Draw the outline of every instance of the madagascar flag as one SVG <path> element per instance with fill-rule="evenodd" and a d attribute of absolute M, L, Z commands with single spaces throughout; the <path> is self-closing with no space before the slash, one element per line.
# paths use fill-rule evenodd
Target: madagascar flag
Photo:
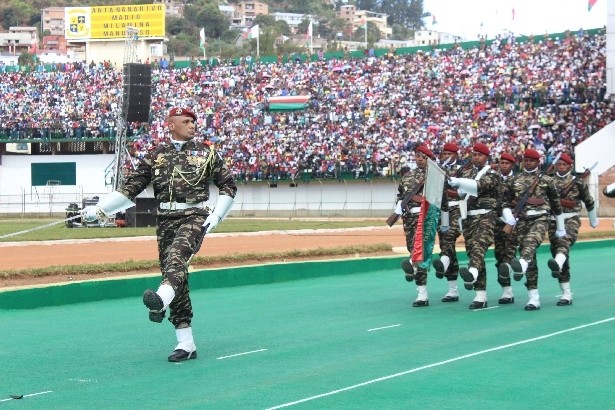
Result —
<path fill-rule="evenodd" d="M 437 233 L 437 229 L 440 218 L 440 208 L 442 200 L 445 180 L 445 172 L 432 161 L 428 159 L 427 173 L 425 181 L 424 190 L 420 213 L 414 238 L 414 243 L 412 255 L 412 260 L 413 264 L 418 264 L 422 268 L 428 270 L 431 264 L 431 258 Z"/>
<path fill-rule="evenodd" d="M 299 110 L 307 108 L 311 97 L 311 95 L 301 95 L 297 96 L 274 96 L 269 98 L 269 110 L 275 111 L 290 110 Z"/>
<path fill-rule="evenodd" d="M 588 0 L 588 11 L 591 11 L 592 7 L 596 4 L 597 0 Z"/>

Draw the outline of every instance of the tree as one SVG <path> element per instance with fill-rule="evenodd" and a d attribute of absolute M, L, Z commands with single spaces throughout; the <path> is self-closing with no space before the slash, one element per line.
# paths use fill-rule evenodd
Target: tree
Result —
<path fill-rule="evenodd" d="M 408 28 L 400 24 L 394 24 L 392 27 L 392 39 L 395 40 L 406 40 L 412 37 L 413 31 Z"/>
<path fill-rule="evenodd" d="M 21 66 L 27 66 L 32 64 L 36 62 L 36 58 L 35 54 L 32 54 L 27 52 L 23 52 L 18 58 L 18 64 Z"/>
<path fill-rule="evenodd" d="M 382 35 L 378 27 L 372 22 L 368 21 L 367 24 L 367 43 L 371 45 L 378 42 L 382 37 Z M 363 42 L 365 39 L 365 30 L 364 26 L 359 26 L 355 32 L 353 36 L 353 40 Z"/>
<path fill-rule="evenodd" d="M 187 20 L 181 17 L 169 16 L 166 19 L 166 29 L 167 33 L 174 36 L 180 33 L 188 28 L 188 24 Z"/>
<path fill-rule="evenodd" d="M 285 36 L 290 36 L 292 33 L 290 27 L 287 22 L 283 20 L 278 20 L 280 21 L 276 21 L 275 27 L 279 33 Z"/>
<path fill-rule="evenodd" d="M 194 5 L 186 5 L 185 15 L 187 19 L 193 23 L 199 30 L 204 27 L 206 38 L 216 38 L 221 36 L 224 32 L 228 30 L 229 22 L 226 16 L 220 12 L 216 4 L 208 3 L 201 7 Z"/>
<path fill-rule="evenodd" d="M 32 7 L 29 3 L 19 0 L 12 0 L 8 5 L 3 8 L 1 16 L 2 20 L 2 27 L 7 30 L 13 26 L 28 26 L 32 20 L 37 21 L 36 18 L 37 10 Z M 40 21 L 39 17 L 38 21 Z"/>
<path fill-rule="evenodd" d="M 260 28 L 276 26 L 276 21 L 273 15 L 259 15 L 254 18 L 252 25 L 259 25 Z"/>

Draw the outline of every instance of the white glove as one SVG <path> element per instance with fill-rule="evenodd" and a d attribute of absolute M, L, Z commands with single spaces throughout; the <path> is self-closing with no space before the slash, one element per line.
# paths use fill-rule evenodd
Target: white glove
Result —
<path fill-rule="evenodd" d="M 403 212 L 402 209 L 401 205 L 402 201 L 400 200 L 398 200 L 394 212 L 396 214 L 401 216 Z"/>
<path fill-rule="evenodd" d="M 441 211 L 441 216 L 440 233 L 444 233 L 448 232 L 450 228 L 449 223 L 450 223 L 449 218 L 449 212 Z"/>
<path fill-rule="evenodd" d="M 219 195 L 216 205 L 214 209 L 211 214 L 207 217 L 203 225 L 206 229 L 206 234 L 210 232 L 226 217 L 232 206 L 235 200 L 231 197 L 226 195 Z"/>
<path fill-rule="evenodd" d="M 458 178 L 452 177 L 450 178 L 449 178 L 448 182 L 450 186 L 455 188 L 459 187 L 461 182 L 461 178 Z"/>
<path fill-rule="evenodd" d="M 555 216 L 556 220 L 556 230 L 555 234 L 557 238 L 562 238 L 566 235 L 565 222 L 564 216 L 565 215 L 561 214 Z"/>
<path fill-rule="evenodd" d="M 514 226 L 516 225 L 517 220 L 514 216 L 511 209 L 509 208 L 503 208 L 502 212 L 502 216 L 505 223 L 509 225 Z"/>
<path fill-rule="evenodd" d="M 590 225 L 592 228 L 596 228 L 597 227 L 599 223 L 599 219 L 597 217 L 597 211 L 595 207 L 590 211 L 588 213 L 589 221 Z"/>
<path fill-rule="evenodd" d="M 471 195 L 477 197 L 478 195 L 477 191 L 478 193 L 477 181 L 473 179 L 464 178 L 460 178 L 458 179 L 459 185 L 459 190 L 466 194 Z"/>

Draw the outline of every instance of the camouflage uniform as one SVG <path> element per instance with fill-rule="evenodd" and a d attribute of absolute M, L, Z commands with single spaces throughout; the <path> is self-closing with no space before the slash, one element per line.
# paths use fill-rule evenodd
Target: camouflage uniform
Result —
<path fill-rule="evenodd" d="M 223 160 L 210 143 L 191 140 L 184 143 L 179 153 L 172 144 L 161 143 L 141 160 L 136 170 L 127 179 L 125 183 L 118 191 L 128 198 L 132 200 L 151 183 L 157 203 L 167 203 L 171 209 L 174 203 L 200 203 L 209 200 L 209 185 L 211 181 L 218 187 L 220 195 L 235 196 L 237 188 L 233 179 Z M 202 205 L 179 210 L 158 208 L 157 223 L 157 236 L 162 282 L 171 285 L 176 293 L 170 305 L 170 321 L 176 329 L 190 327 L 193 314 L 189 291 L 187 265 L 188 260 L 195 250 L 195 246 L 203 231 L 202 225 L 211 211 Z"/>
<path fill-rule="evenodd" d="M 509 262 L 516 256 L 517 240 L 514 230 L 511 234 L 507 234 L 503 231 L 506 224 L 501 218 L 497 218 L 494 233 L 494 255 L 496 260 L 495 267 L 498 272 L 500 264 Z M 511 287 L 511 277 L 503 278 L 498 275 L 498 283 L 503 287 Z M 511 174 L 507 176 L 500 174 L 501 181 L 500 188 L 500 195 L 505 186 L 505 182 L 514 176 L 511 170 Z M 501 209 L 498 209 L 498 214 L 501 214 Z M 497 208 L 501 208 L 500 203 Z"/>
<path fill-rule="evenodd" d="M 414 245 L 414 241 L 421 203 L 421 197 L 418 193 L 414 198 L 409 201 L 406 209 L 403 209 L 403 213 L 402 217 L 407 249 L 410 254 L 412 254 Z M 407 192 L 412 191 L 419 184 L 423 184 L 426 173 L 426 169 L 415 168 L 402 177 L 398 188 L 397 201 L 403 200 Z M 427 270 L 417 266 L 414 276 L 417 286 L 426 285 L 427 279 Z"/>
<path fill-rule="evenodd" d="M 514 229 L 519 247 L 520 258 L 528 262 L 525 287 L 529 290 L 537 289 L 538 279 L 538 270 L 536 260 L 536 251 L 542 242 L 547 232 L 551 213 L 558 215 L 562 213 L 562 208 L 559 200 L 559 196 L 552 177 L 544 174 L 521 213 Z M 522 172 L 516 175 L 504 184 L 501 193 L 502 208 L 514 208 L 516 202 L 530 187 L 537 176 L 539 169 L 534 172 Z"/>
<path fill-rule="evenodd" d="M 444 232 L 438 231 L 438 236 L 440 251 L 440 257 L 445 256 L 449 257 L 450 263 L 443 276 L 449 281 L 456 281 L 458 277 L 459 267 L 456 251 L 456 241 L 461 236 L 459 203 L 460 199 L 456 189 L 452 189 L 450 186 L 446 185 L 446 198 L 448 199 L 449 225 L 448 231 Z M 461 167 L 457 162 L 445 168 L 447 176 L 456 176 Z"/>
<path fill-rule="evenodd" d="M 486 291 L 486 278 L 485 255 L 494 238 L 494 229 L 496 222 L 497 215 L 496 208 L 499 191 L 500 177 L 498 173 L 492 169 L 489 165 L 484 165 L 490 168 L 477 180 L 478 196 L 467 196 L 467 207 L 468 213 L 467 217 L 463 222 L 463 234 L 467 253 L 469 261 L 468 266 L 478 269 L 478 276 L 474 283 L 474 290 L 479 291 Z M 477 167 L 471 167 L 462 172 L 461 178 L 474 179 L 482 169 Z"/>
<path fill-rule="evenodd" d="M 576 242 L 581 221 L 579 215 L 582 207 L 581 203 L 584 203 L 587 210 L 592 211 L 595 206 L 594 200 L 589 193 L 588 187 L 581 178 L 574 182 L 574 177 L 570 172 L 565 176 L 561 177 L 557 174 L 554 175 L 553 180 L 558 191 L 561 193 L 566 187 L 571 185 L 570 190 L 560 200 L 563 210 L 565 220 L 566 236 L 559 238 L 555 235 L 556 227 L 555 219 L 553 216 L 549 225 L 548 232 L 550 244 L 550 248 L 552 256 L 560 253 L 566 256 L 566 260 L 563 265 L 561 271 L 557 276 L 559 284 L 570 282 L 570 272 L 569 257 L 570 249 Z"/>

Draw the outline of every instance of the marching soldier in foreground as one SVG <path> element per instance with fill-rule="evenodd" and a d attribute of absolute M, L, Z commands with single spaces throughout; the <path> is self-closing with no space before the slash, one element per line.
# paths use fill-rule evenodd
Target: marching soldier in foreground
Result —
<path fill-rule="evenodd" d="M 579 213 L 583 202 L 588 212 L 590 227 L 595 228 L 598 224 L 597 212 L 594 201 L 590 194 L 587 186 L 582 178 L 582 174 L 577 177 L 572 176 L 573 159 L 567 154 L 562 154 L 556 165 L 556 173 L 553 179 L 560 195 L 560 202 L 562 206 L 566 233 L 564 237 L 557 237 L 555 218 L 551 218 L 548 231 L 551 251 L 553 258 L 548 261 L 548 265 L 552 272 L 552 276 L 557 279 L 563 294 L 556 306 L 566 306 L 572 304 L 572 294 L 570 288 L 570 250 L 576 241 L 581 223 Z"/>
<path fill-rule="evenodd" d="M 457 302 L 459 298 L 457 283 L 459 268 L 455 245 L 457 240 L 461 234 L 459 221 L 460 217 L 459 206 L 460 198 L 456 189 L 446 186 L 447 190 L 448 206 L 448 214 L 444 213 L 442 218 L 438 236 L 440 251 L 439 258 L 433 261 L 433 266 L 436 272 L 436 277 L 441 278 L 446 277 L 448 285 L 448 291 L 442 299 L 442 302 Z M 440 157 L 441 163 L 448 161 L 444 169 L 449 177 L 454 177 L 461 167 L 458 161 L 458 152 L 459 148 L 456 143 L 445 143 Z"/>
<path fill-rule="evenodd" d="M 527 149 L 524 153 L 523 165 L 524 170 L 505 182 L 501 191 L 502 215 L 507 225 L 514 227 L 519 247 L 520 258 L 499 265 L 499 274 L 504 280 L 514 273 L 514 279 L 518 281 L 525 275 L 526 279 L 525 285 L 528 291 L 528 301 L 525 307 L 527 311 L 540 310 L 540 304 L 538 286 L 538 270 L 536 260 L 536 251 L 542 242 L 547 232 L 551 214 L 555 215 L 556 225 L 555 236 L 562 237 L 566 234 L 559 196 L 552 177 L 540 172 L 539 166 L 541 157 L 540 153 L 533 149 Z M 518 209 L 517 200 L 524 206 L 516 215 L 512 208 Z"/>
<path fill-rule="evenodd" d="M 427 162 L 427 158 L 435 159 L 435 154 L 424 145 L 418 145 L 415 150 L 415 159 L 417 167 L 411 171 L 402 178 L 398 187 L 397 202 L 395 213 L 401 216 L 403 221 L 403 227 L 406 240 L 407 249 L 410 254 L 409 259 L 402 260 L 402 268 L 405 274 L 405 278 L 409 282 L 415 281 L 417 286 L 418 295 L 416 300 L 412 304 L 413 307 L 424 307 L 429 305 L 427 287 L 427 271 L 417 266 L 416 270 L 412 263 L 412 255 L 414 244 L 414 239 L 418 222 L 422 198 L 421 192 L 425 182 Z"/>
<path fill-rule="evenodd" d="M 494 254 L 496 261 L 496 271 L 499 271 L 499 266 L 514 259 L 516 255 L 517 243 L 515 231 L 510 234 L 506 234 L 503 230 L 505 223 L 502 218 L 497 218 L 494 233 Z M 504 186 L 504 182 L 508 180 L 514 176 L 514 169 L 516 162 L 515 157 L 508 153 L 503 153 L 500 157 L 498 165 L 501 180 L 500 189 Z M 503 278 L 498 275 L 498 282 L 502 287 L 503 292 L 498 302 L 500 304 L 509 304 L 514 303 L 514 296 L 511 284 L 511 277 Z"/>
<path fill-rule="evenodd" d="M 471 309 L 481 309 L 487 307 L 485 255 L 489 247 L 493 242 L 494 230 L 496 218 L 496 209 L 499 190 L 500 178 L 498 174 L 488 163 L 490 152 L 489 148 L 483 143 L 477 143 L 473 146 L 472 159 L 472 167 L 465 169 L 460 178 L 450 178 L 449 184 L 453 187 L 458 188 L 464 199 L 461 205 L 461 216 L 463 223 L 463 234 L 469 261 L 468 267 L 460 267 L 459 274 L 463 279 L 465 288 L 469 290 L 473 288 L 476 292 L 475 297 L 469 307 Z"/>
<path fill-rule="evenodd" d="M 205 233 L 209 233 L 230 211 L 237 188 L 223 160 L 211 144 L 194 141 L 196 129 L 196 114 L 184 108 L 172 108 L 168 115 L 168 127 L 171 135 L 169 143 L 161 143 L 141 160 L 133 174 L 128 177 L 124 185 L 101 200 L 97 205 L 84 208 L 83 213 L 86 220 L 96 219 L 102 213 L 108 216 L 134 205 L 133 201 L 151 182 L 158 205 L 157 226 L 157 238 L 162 280 L 157 292 L 147 289 L 143 296 L 143 302 L 149 310 L 150 321 L 161 323 L 165 316 L 166 310 L 170 309 L 169 320 L 174 326 L 178 343 L 168 360 L 172 362 L 179 362 L 197 357 L 191 324 L 193 314 L 188 285 L 188 263 Z M 209 184 L 211 180 L 220 191 L 215 208 L 211 210 L 204 205 L 209 198 Z"/>

